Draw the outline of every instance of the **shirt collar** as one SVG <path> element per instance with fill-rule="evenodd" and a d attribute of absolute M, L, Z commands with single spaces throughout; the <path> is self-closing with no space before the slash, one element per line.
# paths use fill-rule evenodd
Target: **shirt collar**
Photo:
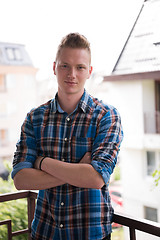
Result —
<path fill-rule="evenodd" d="M 54 112 L 55 114 L 58 109 L 57 102 L 57 98 L 58 94 L 56 94 L 54 99 L 52 99 L 51 104 L 51 109 L 53 110 L 53 114 Z"/>
<path fill-rule="evenodd" d="M 64 111 L 61 107 L 57 99 L 57 111 L 60 113 L 64 113 Z"/>
<path fill-rule="evenodd" d="M 85 89 L 84 92 L 81 98 L 79 103 L 76 108 L 76 109 L 79 108 L 84 112 L 86 112 L 89 106 L 88 104 L 89 102 L 89 95 Z M 58 102 L 58 92 L 55 96 L 55 97 L 52 101 L 52 109 L 55 114 L 58 110 L 59 113 L 64 113 L 63 109 L 60 106 Z"/>
<path fill-rule="evenodd" d="M 89 104 L 89 100 L 90 96 L 85 89 L 84 92 L 82 96 L 78 106 L 83 112 L 87 112 L 88 108 L 90 107 Z"/>

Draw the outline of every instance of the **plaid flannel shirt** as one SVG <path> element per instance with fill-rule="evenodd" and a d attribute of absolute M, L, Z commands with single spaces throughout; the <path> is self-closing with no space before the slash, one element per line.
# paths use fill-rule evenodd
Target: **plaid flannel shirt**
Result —
<path fill-rule="evenodd" d="M 49 157 L 70 163 L 78 163 L 86 152 L 91 152 L 91 163 L 95 170 L 101 174 L 104 180 L 105 184 L 102 189 L 93 189 L 81 188 L 66 184 L 56 187 L 39 191 L 34 218 L 32 225 L 32 235 L 33 239 L 54 240 L 92 240 L 101 239 L 112 232 L 111 223 L 113 211 L 108 190 L 108 183 L 116 163 L 120 145 L 123 135 L 120 116 L 115 108 L 109 105 L 104 105 L 103 103 L 92 97 L 85 91 L 75 111 L 69 115 L 61 110 L 58 104 L 57 97 L 50 101 L 31 111 L 27 116 L 22 126 L 20 139 L 17 144 L 17 148 L 14 156 L 13 165 L 12 178 L 19 171 L 24 168 L 33 168 L 37 156 L 45 156 Z"/>

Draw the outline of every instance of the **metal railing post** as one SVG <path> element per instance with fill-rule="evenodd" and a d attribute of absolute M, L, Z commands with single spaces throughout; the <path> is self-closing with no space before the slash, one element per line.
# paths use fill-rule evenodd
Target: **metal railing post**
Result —
<path fill-rule="evenodd" d="M 136 233 L 134 228 L 129 228 L 130 238 L 130 240 L 136 240 Z"/>
<path fill-rule="evenodd" d="M 31 225 L 34 217 L 35 205 L 35 198 L 32 193 L 33 192 L 30 192 L 28 198 L 27 197 L 28 209 L 28 230 L 29 228 L 28 240 L 31 240 Z"/>
<path fill-rule="evenodd" d="M 6 220 L 0 221 L 0 226 L 3 225 L 7 225 L 7 228 L 8 240 L 12 240 L 12 229 L 11 220 L 9 219 L 10 220 Z"/>

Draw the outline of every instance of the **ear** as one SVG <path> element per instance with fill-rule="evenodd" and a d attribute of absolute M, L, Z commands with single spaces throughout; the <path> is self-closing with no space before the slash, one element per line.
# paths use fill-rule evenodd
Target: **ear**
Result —
<path fill-rule="evenodd" d="M 56 62 L 54 62 L 53 65 L 53 70 L 55 76 L 56 74 Z"/>
<path fill-rule="evenodd" d="M 90 78 L 91 74 L 92 74 L 93 68 L 91 65 L 89 69 L 89 74 L 88 78 Z"/>

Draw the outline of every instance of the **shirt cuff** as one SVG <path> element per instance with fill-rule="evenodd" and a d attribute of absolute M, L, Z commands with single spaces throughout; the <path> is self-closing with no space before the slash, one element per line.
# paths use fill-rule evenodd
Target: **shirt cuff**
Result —
<path fill-rule="evenodd" d="M 110 174 L 112 174 L 108 172 L 110 171 L 108 171 L 105 163 L 104 162 L 100 162 L 93 160 L 92 160 L 91 164 L 94 168 L 102 177 L 106 185 L 108 185 L 110 178 Z"/>
<path fill-rule="evenodd" d="M 13 171 L 11 173 L 12 180 L 14 177 L 17 173 L 18 172 L 22 169 L 25 168 L 33 168 L 33 164 L 30 162 L 21 162 L 17 164 L 13 167 Z"/>

